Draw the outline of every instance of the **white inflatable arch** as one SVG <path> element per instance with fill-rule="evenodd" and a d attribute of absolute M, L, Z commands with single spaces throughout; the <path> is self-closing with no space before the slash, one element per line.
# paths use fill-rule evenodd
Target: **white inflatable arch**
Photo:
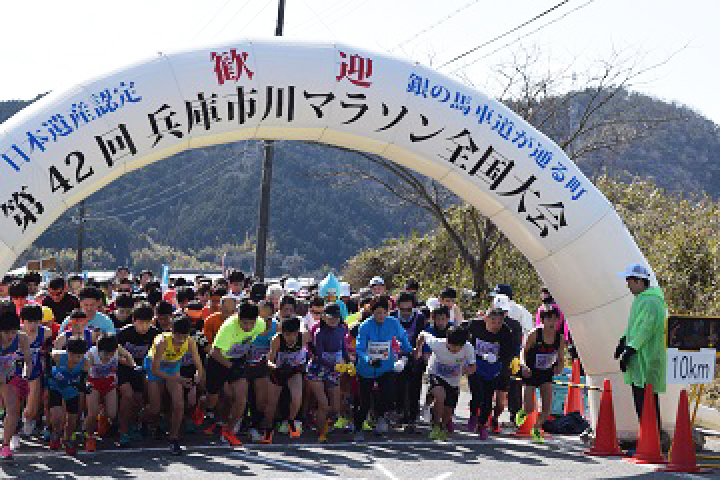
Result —
<path fill-rule="evenodd" d="M 552 141 L 506 107 L 487 96 L 423 66 L 348 45 L 241 40 L 235 43 L 154 57 L 41 99 L 0 125 L 0 223 L 0 271 L 5 273 L 17 257 L 64 211 L 123 174 L 187 149 L 247 139 L 276 139 L 313 141 L 377 154 L 437 180 L 489 217 L 532 263 L 563 308 L 591 383 L 602 384 L 603 377 L 612 379 L 619 434 L 635 435 L 637 424 L 629 390 L 624 386 L 612 353 L 624 329 L 632 298 L 623 280 L 614 275 L 631 262 L 645 262 L 644 257 L 610 203 Z M 674 423 L 674 402 L 665 402 L 664 421 Z M 592 396 L 591 407 L 597 407 L 599 398 Z"/>

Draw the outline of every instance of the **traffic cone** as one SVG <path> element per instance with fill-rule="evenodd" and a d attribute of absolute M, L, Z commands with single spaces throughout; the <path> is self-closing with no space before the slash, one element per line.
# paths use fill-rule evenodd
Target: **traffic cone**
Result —
<path fill-rule="evenodd" d="M 611 383 L 609 379 L 604 380 L 603 392 L 599 409 L 598 418 L 596 426 L 596 436 L 592 448 L 586 451 L 585 454 L 595 456 L 624 456 L 623 452 L 619 447 L 616 432 L 616 427 L 612 397 Z"/>
<path fill-rule="evenodd" d="M 565 401 L 564 412 L 566 415 L 572 412 L 580 412 L 583 416 L 585 415 L 584 396 L 582 389 L 581 388 L 569 386 Z M 571 378 L 571 383 L 574 385 L 580 384 L 580 366 L 579 359 L 574 359 L 573 364 Z"/>
<path fill-rule="evenodd" d="M 514 434 L 514 435 L 522 437 L 531 437 L 531 431 L 535 424 L 537 420 L 538 415 L 538 411 L 536 399 L 535 389 L 532 390 L 534 408 L 533 412 L 529 413 L 524 423 L 518 427 Z"/>
<path fill-rule="evenodd" d="M 709 470 L 697 468 L 696 461 L 695 445 L 692 436 L 687 392 L 684 388 L 680 393 L 675 430 L 670 457 L 669 466 L 659 469 L 659 471 L 674 472 L 703 473 Z"/>
<path fill-rule="evenodd" d="M 643 408 L 635 455 L 631 458 L 626 460 L 639 464 L 664 464 L 668 462 L 662 455 L 659 429 L 657 423 L 656 409 L 653 392 L 651 384 L 647 384 L 645 388 L 645 392 Z"/>

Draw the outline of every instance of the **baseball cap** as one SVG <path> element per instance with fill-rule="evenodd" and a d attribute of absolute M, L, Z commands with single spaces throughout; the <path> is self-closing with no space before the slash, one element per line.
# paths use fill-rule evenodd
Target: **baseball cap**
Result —
<path fill-rule="evenodd" d="M 510 310 L 510 300 L 508 296 L 504 294 L 496 294 L 494 297 L 492 307 L 494 309 L 500 309 L 506 312 Z"/>
<path fill-rule="evenodd" d="M 641 278 L 646 279 L 650 279 L 650 273 L 648 269 L 644 266 L 640 264 L 629 264 L 624 271 L 616 273 L 618 274 L 616 275 L 624 278 L 631 277 Z"/>
<path fill-rule="evenodd" d="M 492 296 L 501 295 L 499 294 L 505 295 L 509 298 L 512 297 L 513 292 L 512 291 L 512 287 L 508 284 L 497 284 L 493 290 L 487 295 Z"/>
<path fill-rule="evenodd" d="M 384 280 L 380 277 L 379 276 L 375 276 L 370 281 L 368 286 L 383 285 L 385 284 Z"/>
<path fill-rule="evenodd" d="M 301 287 L 301 285 L 299 281 L 294 279 L 289 279 L 285 281 L 285 290 L 289 293 L 295 293 L 299 291 Z"/>
<path fill-rule="evenodd" d="M 439 299 L 435 297 L 429 297 L 426 302 L 426 306 L 432 311 L 441 306 Z"/>

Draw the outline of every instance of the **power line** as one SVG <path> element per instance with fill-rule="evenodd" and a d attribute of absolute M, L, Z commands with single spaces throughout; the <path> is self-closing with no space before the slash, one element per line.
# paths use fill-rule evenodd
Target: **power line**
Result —
<path fill-rule="evenodd" d="M 588 0 L 587 2 L 567 12 L 561 16 L 543 25 L 532 31 L 517 38 L 515 41 L 522 40 L 522 39 L 534 34 L 548 26 L 553 24 L 563 19 L 569 15 L 587 6 L 596 0 Z M 481 57 L 469 62 L 454 70 L 451 73 L 455 74 L 456 72 L 476 63 L 481 60 L 490 56 L 505 48 L 506 48 L 514 44 L 514 42 L 510 42 Z"/>
<path fill-rule="evenodd" d="M 224 8 L 229 4 L 231 0 L 226 0 L 224 4 L 220 7 L 210 19 L 195 35 L 192 40 L 193 40 L 197 39 L 202 32 L 210 25 Z"/>
<path fill-rule="evenodd" d="M 569 2 L 571 0 L 563 0 L 563 1 L 538 15 L 518 26 L 464 53 L 446 62 L 438 67 L 439 69 L 460 59 L 510 34 L 535 21 Z"/>
<path fill-rule="evenodd" d="M 223 32 L 234 20 L 240 12 L 242 12 L 248 4 L 249 4 L 250 0 L 247 0 L 230 18 L 222 28 L 217 32 L 215 36 L 216 36 Z"/>
<path fill-rule="evenodd" d="M 470 7 L 478 3 L 481 0 L 474 0 L 457 9 L 439 21 L 422 30 L 403 41 L 399 43 L 394 47 L 387 51 L 391 53 L 396 49 L 399 48 L 408 43 L 422 35 L 430 31 L 449 20 L 456 15 Z"/>
<path fill-rule="evenodd" d="M 344 8 L 350 3 L 344 0 L 338 0 L 331 5 L 327 10 L 326 8 L 325 15 L 321 18 L 325 19 L 328 18 Z M 310 24 L 321 19 L 317 14 L 315 18 L 311 18 L 304 21 L 288 31 L 289 34 L 294 34 L 298 32 L 306 30 L 305 26 Z"/>

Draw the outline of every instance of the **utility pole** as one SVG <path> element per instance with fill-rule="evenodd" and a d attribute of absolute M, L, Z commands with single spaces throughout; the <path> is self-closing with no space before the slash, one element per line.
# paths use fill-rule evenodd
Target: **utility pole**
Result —
<path fill-rule="evenodd" d="M 274 150 L 272 140 L 264 140 L 264 152 L 263 175 L 261 187 L 261 193 L 258 224 L 255 263 L 255 274 L 262 283 L 265 278 L 265 273 L 267 246 L 267 242 L 269 227 L 269 216 L 270 196 L 272 177 L 272 161 Z M 283 36 L 285 0 L 279 0 L 275 34 L 275 36 Z"/>
<path fill-rule="evenodd" d="M 85 203 L 83 199 L 79 204 L 78 211 L 78 217 L 73 218 L 74 223 L 77 223 L 78 227 L 77 249 L 76 266 L 76 272 L 81 273 L 83 270 L 83 259 L 84 239 L 85 217 Z"/>

